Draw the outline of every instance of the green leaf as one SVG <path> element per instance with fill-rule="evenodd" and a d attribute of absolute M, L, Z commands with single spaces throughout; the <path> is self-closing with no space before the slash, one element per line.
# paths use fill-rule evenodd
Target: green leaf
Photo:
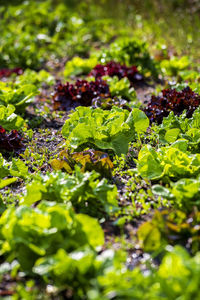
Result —
<path fill-rule="evenodd" d="M 18 129 L 22 128 L 24 124 L 24 120 L 19 116 L 14 113 L 15 109 L 15 107 L 14 106 L 9 104 L 7 107 L 0 105 L 0 126 L 1 126 L 6 130 Z"/>
<path fill-rule="evenodd" d="M 11 178 L 5 179 L 0 179 L 0 189 L 2 189 L 7 186 L 17 181 L 19 179 L 15 177 Z"/>
<path fill-rule="evenodd" d="M 95 248 L 99 246 L 103 245 L 104 241 L 104 235 L 100 225 L 99 225 L 98 221 L 94 219 L 89 216 L 82 214 L 78 214 L 77 217 L 77 219 L 80 223 L 82 227 L 82 230 L 87 234 L 88 238 L 88 242 L 91 246 Z"/>
<path fill-rule="evenodd" d="M 145 251 L 150 252 L 155 251 L 159 249 L 161 245 L 161 235 L 159 229 L 155 227 L 152 223 L 148 222 L 146 222 L 140 226 L 138 232 L 138 237 L 141 244 L 144 250 Z"/>
<path fill-rule="evenodd" d="M 14 159 L 13 157 L 12 161 L 10 170 L 9 170 L 11 175 L 14 176 L 25 178 L 27 177 L 29 173 L 28 172 L 28 168 L 25 163 L 22 160 L 18 159 Z"/>
<path fill-rule="evenodd" d="M 166 134 L 165 132 L 165 138 L 164 136 L 165 140 L 169 143 L 172 143 L 176 141 L 180 132 L 181 131 L 177 128 L 175 128 L 167 130 Z"/>
<path fill-rule="evenodd" d="M 152 192 L 157 195 L 163 197 L 165 199 L 173 199 L 174 195 L 170 192 L 171 191 L 163 186 L 156 184 L 158 185 L 153 185 L 152 188 Z"/>

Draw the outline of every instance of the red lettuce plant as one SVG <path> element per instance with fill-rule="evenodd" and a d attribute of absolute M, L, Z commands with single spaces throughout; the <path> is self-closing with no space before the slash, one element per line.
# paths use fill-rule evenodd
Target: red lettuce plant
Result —
<path fill-rule="evenodd" d="M 93 98 L 100 96 L 105 98 L 110 96 L 110 93 L 108 84 L 104 81 L 100 79 L 95 80 L 97 81 L 91 81 L 91 82 L 84 80 L 77 80 L 74 85 L 68 82 L 66 84 L 58 83 L 55 88 L 55 93 L 54 91 L 53 97 L 54 109 L 56 109 L 60 108 L 64 110 L 68 110 L 72 108 L 74 108 L 78 106 L 91 106 Z"/>
<path fill-rule="evenodd" d="M 0 69 L 0 78 L 12 76 L 10 75 L 14 74 L 21 75 L 23 72 L 24 71 L 20 68 L 9 69 L 3 68 L 4 69 Z"/>
<path fill-rule="evenodd" d="M 186 115 L 188 118 L 191 117 L 194 111 L 200 104 L 200 96 L 199 94 L 192 91 L 190 87 L 185 87 L 182 91 L 178 91 L 175 89 L 164 89 L 162 92 L 162 96 L 158 96 L 152 95 L 151 99 L 144 111 L 149 118 L 151 122 L 153 122 L 162 123 L 163 117 L 167 117 L 171 111 L 173 111 L 175 115 L 179 115 L 183 113 L 184 110 L 186 110 Z"/>
<path fill-rule="evenodd" d="M 8 133 L 6 133 L 6 130 L 2 127 L 0 125 L 0 149 L 6 150 L 9 151 L 15 151 L 20 149 L 23 147 L 22 138 L 20 134 L 19 134 L 17 130 L 13 130 Z"/>
<path fill-rule="evenodd" d="M 94 78 L 99 78 L 106 75 L 111 77 L 116 76 L 120 79 L 127 77 L 132 83 L 135 82 L 142 80 L 143 78 L 141 74 L 140 75 L 136 66 L 127 67 L 126 65 L 123 65 L 114 61 L 111 61 L 104 65 L 99 64 L 97 65 L 96 65 L 90 73 L 89 75 L 96 77 Z"/>

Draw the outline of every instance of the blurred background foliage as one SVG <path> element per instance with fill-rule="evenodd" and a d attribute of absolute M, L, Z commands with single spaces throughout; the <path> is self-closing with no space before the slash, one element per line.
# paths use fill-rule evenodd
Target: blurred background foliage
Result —
<path fill-rule="evenodd" d="M 77 0 L 50 0 L 42 1 L 38 0 L 34 1 L 30 0 L 25 1 L 15 0 L 10 1 L 0 0 L 0 52 L 1 50 L 0 63 L 0 67 L 13 67 L 18 66 L 36 69 L 40 69 L 46 60 L 66 59 L 75 54 L 85 57 L 88 57 L 91 51 L 109 43 L 117 37 L 124 36 L 134 37 L 149 43 L 151 52 L 158 61 L 167 58 L 173 55 L 187 55 L 191 56 L 193 61 L 198 63 L 200 59 L 200 55 L 198 50 L 200 41 L 200 2 L 197 0 L 173 0 L 169 1 L 161 0 L 87 0 L 83 1 Z"/>

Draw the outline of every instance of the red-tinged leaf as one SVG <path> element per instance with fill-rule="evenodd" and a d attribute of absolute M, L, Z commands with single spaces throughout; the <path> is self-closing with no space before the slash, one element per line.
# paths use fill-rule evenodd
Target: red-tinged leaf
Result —
<path fill-rule="evenodd" d="M 51 165 L 53 169 L 57 170 L 64 169 L 69 173 L 73 173 L 72 172 L 76 164 L 78 164 L 83 172 L 95 170 L 105 177 L 111 177 L 112 174 L 113 164 L 108 155 L 108 154 L 100 151 L 96 151 L 92 149 L 90 149 L 85 151 L 79 152 L 75 152 L 71 154 L 69 154 L 67 150 L 63 150 L 59 155 L 59 159 L 55 159 L 51 161 Z"/>

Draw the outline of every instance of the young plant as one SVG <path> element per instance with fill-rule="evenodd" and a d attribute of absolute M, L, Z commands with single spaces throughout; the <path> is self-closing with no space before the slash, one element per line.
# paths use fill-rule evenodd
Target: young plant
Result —
<path fill-rule="evenodd" d="M 128 144 L 137 138 L 140 134 L 145 132 L 149 124 L 149 120 L 143 112 L 135 108 L 130 112 L 126 110 L 115 107 L 113 107 L 109 112 L 101 109 L 95 109 L 84 107 L 78 107 L 75 112 L 71 114 L 69 118 L 65 123 L 62 129 L 63 137 L 67 139 L 66 144 L 73 149 L 77 149 L 81 146 L 92 144 L 96 146 L 99 149 L 112 149 L 117 155 L 126 154 L 128 151 Z"/>
<path fill-rule="evenodd" d="M 173 111 L 175 115 L 179 115 L 178 116 L 182 114 L 185 109 L 186 111 L 186 117 L 190 118 L 195 110 L 196 109 L 197 109 L 200 104 L 200 95 L 197 93 L 193 92 L 189 86 L 180 91 L 175 90 L 177 89 L 166 89 L 162 90 L 162 96 L 158 96 L 152 95 L 151 99 L 148 104 L 144 111 L 149 118 L 151 122 L 157 122 L 158 124 L 162 123 L 163 118 L 168 116 L 171 111 Z"/>
<path fill-rule="evenodd" d="M 75 173 L 71 175 L 65 173 L 60 171 L 51 173 L 47 173 L 46 175 L 41 175 L 35 176 L 32 182 L 26 186 L 26 196 L 21 199 L 21 204 L 31 205 L 38 201 L 45 200 L 54 201 L 58 202 L 65 203 L 71 202 L 77 212 L 87 213 L 92 216 L 98 217 L 102 217 L 105 213 L 109 214 L 113 212 L 118 209 L 117 195 L 117 191 L 116 187 L 108 183 L 107 179 L 101 179 L 99 174 L 94 171 L 90 172 L 83 173 L 78 169 L 76 169 Z"/>

